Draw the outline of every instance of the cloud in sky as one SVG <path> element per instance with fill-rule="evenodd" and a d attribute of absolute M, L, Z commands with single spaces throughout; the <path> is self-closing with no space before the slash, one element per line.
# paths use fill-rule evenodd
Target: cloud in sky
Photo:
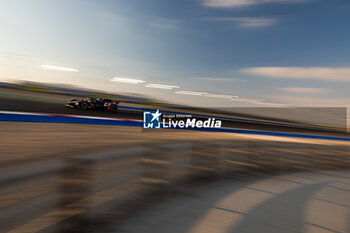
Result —
<path fill-rule="evenodd" d="M 234 8 L 248 6 L 260 4 L 269 3 L 297 3 L 311 1 L 309 0 L 203 0 L 203 5 L 208 7 L 227 8 Z"/>
<path fill-rule="evenodd" d="M 274 18 L 258 17 L 210 17 L 205 19 L 210 21 L 225 22 L 230 22 L 234 23 L 238 26 L 242 28 L 254 28 L 267 27 L 272 25 L 278 23 L 278 19 Z"/>
<path fill-rule="evenodd" d="M 275 99 L 279 101 L 287 103 L 293 106 L 304 107 L 349 107 L 350 99 L 350 98 L 320 98 L 304 97 L 288 96 L 282 95 L 284 96 L 274 96 L 270 98 Z"/>
<path fill-rule="evenodd" d="M 326 89 L 322 88 L 316 88 L 298 87 L 288 87 L 284 88 L 276 88 L 279 90 L 285 92 L 297 93 L 310 94 L 320 94 L 330 92 Z"/>
<path fill-rule="evenodd" d="M 306 79 L 312 79 L 330 81 L 339 81 L 350 82 L 350 67 L 253 67 L 249 68 L 241 69 L 241 72 L 247 74 L 267 77 L 278 78 Z"/>

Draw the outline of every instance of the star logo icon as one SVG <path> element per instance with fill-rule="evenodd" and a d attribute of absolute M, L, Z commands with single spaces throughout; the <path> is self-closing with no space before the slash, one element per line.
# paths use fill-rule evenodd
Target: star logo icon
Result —
<path fill-rule="evenodd" d="M 146 129 L 157 129 L 161 128 L 160 116 L 163 114 L 159 110 L 149 111 L 143 112 L 143 128 Z"/>
<path fill-rule="evenodd" d="M 160 115 L 161 117 L 161 113 L 159 112 L 159 108 L 156 112 L 151 114 L 153 117 L 151 121 L 152 122 L 157 119 L 158 122 L 159 120 Z"/>

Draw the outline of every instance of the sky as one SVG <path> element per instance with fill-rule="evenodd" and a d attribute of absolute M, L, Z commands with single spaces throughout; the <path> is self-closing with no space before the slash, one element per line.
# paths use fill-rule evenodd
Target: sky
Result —
<path fill-rule="evenodd" d="M 350 105 L 350 7 L 350 1 L 344 0 L 146 0 L 0 0 L 0 80 L 27 80 L 54 83 L 62 83 L 97 89 L 117 93 L 133 93 L 147 96 L 174 103 L 210 107 L 263 106 L 321 106 L 334 107 Z M 171 89 L 153 88 L 151 84 L 172 85 Z M 130 79 L 140 81 L 136 83 L 120 82 L 120 79 Z M 46 69 L 52 66 L 70 68 L 69 70 Z"/>

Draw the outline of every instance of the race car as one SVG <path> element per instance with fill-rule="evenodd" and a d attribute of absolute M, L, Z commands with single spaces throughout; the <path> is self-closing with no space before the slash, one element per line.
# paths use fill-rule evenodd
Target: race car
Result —
<path fill-rule="evenodd" d="M 86 98 L 81 100 L 77 99 L 70 99 L 65 105 L 66 107 L 84 110 L 91 109 L 101 110 L 105 110 L 113 112 L 117 112 L 119 103 L 120 102 L 109 99 L 99 98 Z"/>

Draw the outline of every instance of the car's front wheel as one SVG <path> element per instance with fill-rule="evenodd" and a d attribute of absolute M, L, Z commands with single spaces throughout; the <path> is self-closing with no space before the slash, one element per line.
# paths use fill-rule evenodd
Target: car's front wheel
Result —
<path fill-rule="evenodd" d="M 115 113 L 118 111 L 118 107 L 116 105 L 112 105 L 110 108 L 110 112 L 111 111 Z"/>
<path fill-rule="evenodd" d="M 81 106 L 80 106 L 82 110 L 84 110 L 88 109 L 88 103 L 86 102 L 81 103 Z"/>

